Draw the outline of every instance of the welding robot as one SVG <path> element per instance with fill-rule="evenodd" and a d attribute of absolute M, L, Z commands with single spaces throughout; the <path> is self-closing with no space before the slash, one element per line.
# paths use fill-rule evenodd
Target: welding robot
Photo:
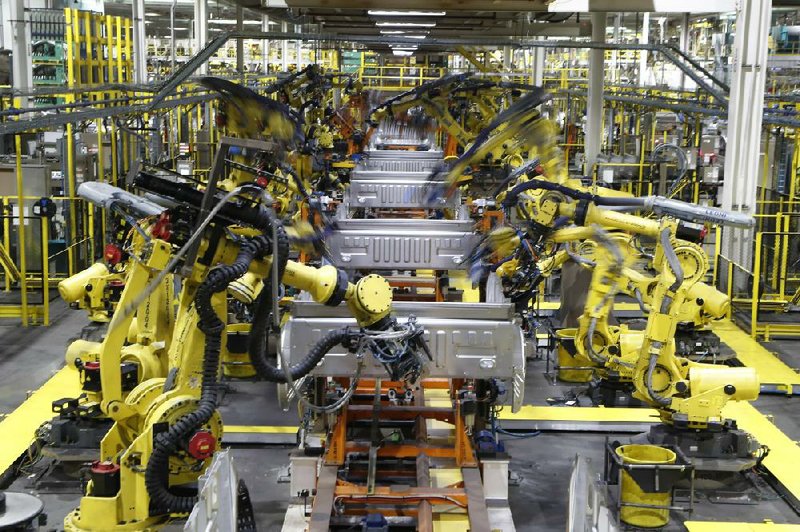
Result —
<path fill-rule="evenodd" d="M 217 406 L 220 391 L 219 372 L 220 355 L 225 339 L 228 287 L 246 275 L 256 276 L 264 285 L 255 303 L 257 308 L 250 348 L 251 360 L 261 376 L 275 382 L 294 382 L 310 372 L 333 346 L 343 345 L 360 357 L 368 356 L 371 350 L 379 351 L 393 375 L 413 379 L 418 376 L 426 357 L 420 330 L 412 323 L 402 324 L 392 317 L 392 291 L 384 278 L 370 274 L 351 284 L 344 272 L 332 266 L 312 267 L 288 259 L 289 245 L 284 226 L 271 210 L 272 200 L 260 186 L 247 185 L 209 196 L 194 187 L 142 173 L 135 182 L 139 189 L 166 196 L 175 206 L 160 213 L 175 230 L 167 234 L 153 234 L 153 225 L 144 230 L 147 237 L 126 273 L 124 289 L 105 338 L 97 350 L 96 362 L 102 387 L 99 409 L 115 423 L 101 443 L 100 459 L 91 466 L 88 487 L 79 507 L 65 518 L 66 530 L 141 530 L 161 524 L 172 515 L 187 514 L 197 500 L 180 487 L 195 481 L 211 460 L 224 430 Z M 266 335 L 281 283 L 309 293 L 315 301 L 330 306 L 345 302 L 359 326 L 337 330 L 323 337 L 299 364 L 277 368 L 266 357 Z M 166 372 L 126 389 L 121 371 L 125 341 L 136 311 L 170 273 L 181 276 L 182 282 L 173 334 L 166 356 Z M 89 188 L 84 195 L 103 205 L 103 195 L 120 192 Z"/>
<path fill-rule="evenodd" d="M 530 144 L 530 152 L 543 156 L 543 163 L 533 160 L 511 172 L 496 197 L 506 214 L 505 220 L 518 222 L 510 232 L 508 227 L 497 229 L 486 238 L 487 248 L 502 258 L 498 270 L 524 302 L 529 300 L 544 271 L 550 272 L 569 258 L 569 247 L 561 250 L 562 245 L 593 240 L 596 246 L 591 285 L 575 341 L 590 364 L 626 376 L 633 384 L 633 396 L 658 410 L 662 423 L 653 427 L 648 437 L 652 443 L 677 445 L 693 457 L 743 460 L 750 465 L 761 447 L 746 433 L 737 429 L 735 421 L 724 417 L 723 408 L 728 401 L 750 401 L 758 397 L 759 385 L 755 369 L 723 367 L 699 363 L 676 355 L 675 331 L 691 306 L 690 298 L 708 298 L 713 315 L 725 311 L 725 298 L 702 282 L 708 269 L 708 258 L 700 245 L 687 239 L 697 235 L 688 223 L 753 227 L 752 217 L 656 196 L 637 198 L 601 193 L 598 188 L 582 186 L 567 177 L 551 131 L 531 110 L 524 98 L 503 113 L 524 119 L 489 132 L 454 163 L 440 168 L 436 186 L 431 186 L 431 203 L 435 203 L 464 184 L 464 171 L 490 148 L 513 138 L 516 145 Z M 619 329 L 607 325 L 615 295 L 625 287 L 635 290 L 645 288 L 649 304 L 646 328 L 635 341 L 628 338 L 624 352 L 620 348 Z M 652 265 L 656 274 L 649 279 L 630 270 L 631 260 L 619 247 L 633 236 L 646 237 L 656 242 Z M 483 255 L 478 251 L 473 260 Z"/>

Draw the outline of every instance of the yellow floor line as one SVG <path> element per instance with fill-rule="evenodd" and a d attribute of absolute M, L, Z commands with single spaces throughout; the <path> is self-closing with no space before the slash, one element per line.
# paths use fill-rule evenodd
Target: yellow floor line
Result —
<path fill-rule="evenodd" d="M 723 528 L 725 532 L 779 532 L 800 531 L 800 525 L 788 524 L 775 524 L 768 520 L 763 523 L 747 523 L 725 522 L 724 523 L 712 521 L 707 522 L 701 521 L 686 521 L 684 524 L 688 532 L 719 532 L 720 525 L 724 524 Z"/>
<path fill-rule="evenodd" d="M 725 416 L 736 420 L 739 427 L 753 435 L 760 443 L 770 448 L 770 453 L 763 463 L 781 484 L 796 497 L 800 499 L 800 477 L 794 467 L 787 467 L 787 464 L 800 464 L 800 447 L 780 430 L 752 405 L 746 402 L 730 402 L 723 411 Z M 567 407 L 523 406 L 519 412 L 514 414 L 508 409 L 502 409 L 499 420 L 538 421 L 611 422 L 640 422 L 647 423 L 657 422 L 658 418 L 655 410 L 643 408 L 614 408 L 592 407 L 571 408 Z"/>
<path fill-rule="evenodd" d="M 746 402 L 730 402 L 724 409 L 724 415 L 736 420 L 739 428 L 752 434 L 760 444 L 769 446 L 771 452 L 762 463 L 780 483 L 796 498 L 800 499 L 800 477 L 797 473 L 797 466 L 800 462 L 800 447 L 752 405 Z"/>
<path fill-rule="evenodd" d="M 640 306 L 636 303 L 619 302 L 614 304 L 613 309 L 616 311 L 636 311 L 640 310 Z M 560 301 L 544 301 L 536 304 L 536 308 L 540 310 L 558 310 L 560 307 Z"/>
<path fill-rule="evenodd" d="M 5 472 L 29 447 L 32 442 L 37 428 L 44 422 L 53 418 L 52 407 L 52 401 L 66 397 L 76 397 L 80 394 L 79 381 L 75 369 L 64 367 L 56 373 L 17 408 L 0 422 L 0 436 L 3 442 L 0 446 L 0 473 Z"/>
<path fill-rule="evenodd" d="M 791 394 L 793 386 L 800 386 L 800 375 L 785 364 L 772 353 L 729 320 L 723 320 L 713 324 L 712 329 L 720 338 L 727 345 L 736 352 L 737 358 L 746 366 L 756 369 L 762 384 L 768 384 L 777 386 Z"/>
<path fill-rule="evenodd" d="M 224 425 L 224 433 L 256 433 L 261 434 L 265 433 L 272 434 L 293 434 L 298 432 L 298 425 L 290 426 L 263 426 L 259 425 L 255 426 L 237 425 Z"/>
<path fill-rule="evenodd" d="M 554 421 L 577 422 L 617 422 L 650 423 L 658 422 L 659 418 L 657 411 L 646 408 L 629 408 L 619 407 L 615 408 L 593 407 L 566 407 L 525 405 L 516 413 L 512 413 L 510 408 L 503 407 L 499 416 L 499 420 L 518 421 Z"/>

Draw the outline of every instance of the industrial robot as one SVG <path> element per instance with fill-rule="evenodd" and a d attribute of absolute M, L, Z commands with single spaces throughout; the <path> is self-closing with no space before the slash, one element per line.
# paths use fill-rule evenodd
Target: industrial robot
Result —
<path fill-rule="evenodd" d="M 752 459 L 760 447 L 749 435 L 737 429 L 735 421 L 724 417 L 723 408 L 728 401 L 748 401 L 757 398 L 759 387 L 757 375 L 752 368 L 729 368 L 694 362 L 676 354 L 676 332 L 680 321 L 697 317 L 697 312 L 719 315 L 727 310 L 724 296 L 702 283 L 708 268 L 708 259 L 701 246 L 691 240 L 698 234 L 691 224 L 714 224 L 752 227 L 751 217 L 659 197 L 633 198 L 599 194 L 591 187 L 577 186 L 567 178 L 546 129 L 538 138 L 546 142 L 531 150 L 550 158 L 549 170 L 539 163 L 512 173 L 497 197 L 514 231 L 502 227 L 487 238 L 488 247 L 504 257 L 498 271 L 525 299 L 542 277 L 542 270 L 550 271 L 569 257 L 575 243 L 594 241 L 592 283 L 574 342 L 589 364 L 602 368 L 602 372 L 621 375 L 633 385 L 633 396 L 658 410 L 662 423 L 652 428 L 648 438 L 653 442 L 675 444 L 694 457 Z M 618 328 L 607 324 L 615 295 L 625 290 L 644 292 L 649 304 L 646 327 L 641 334 L 621 340 Z M 446 176 L 431 187 L 434 203 L 463 184 L 463 171 L 497 140 L 512 134 L 508 129 L 501 135 L 488 136 L 483 145 L 476 143 L 457 162 L 441 170 Z M 624 248 L 633 236 L 647 238 L 656 242 L 651 265 L 656 274 L 648 278 L 631 269 L 634 261 Z M 515 138 L 533 138 L 541 127 L 534 121 L 517 123 Z M 516 115 L 526 116 L 526 110 L 512 108 Z"/>
<path fill-rule="evenodd" d="M 254 303 L 256 310 L 249 348 L 252 361 L 261 376 L 271 381 L 293 383 L 312 370 L 333 346 L 343 345 L 359 357 L 379 356 L 392 377 L 416 380 L 426 359 L 421 333 L 412 321 L 400 324 L 392 315 L 392 291 L 381 276 L 368 275 L 351 284 L 344 272 L 332 266 L 313 267 L 289 260 L 289 244 L 285 229 L 271 208 L 272 200 L 258 185 L 247 185 L 213 195 L 145 173 L 135 180 L 140 189 L 169 199 L 175 206 L 160 213 L 175 230 L 167 234 L 153 234 L 153 227 L 146 229 L 147 239 L 126 273 L 125 287 L 96 358 L 102 390 L 98 408 L 115 423 L 102 442 L 99 460 L 92 465 L 90 482 L 79 507 L 65 519 L 66 530 L 140 530 L 163 523 L 170 515 L 189 513 L 196 500 L 181 487 L 196 480 L 217 450 L 224 426 L 217 410 L 220 388 L 220 353 L 224 349 L 227 320 L 227 289 L 245 275 L 255 276 L 264 284 Z M 358 324 L 325 335 L 299 364 L 277 368 L 266 357 L 266 337 L 281 284 L 309 293 L 313 300 L 330 306 L 344 302 Z M 123 351 L 134 314 L 171 273 L 183 279 L 172 337 L 166 356 L 166 373 L 139 381 L 131 390 L 125 386 Z M 83 191 L 97 201 L 110 190 Z"/>

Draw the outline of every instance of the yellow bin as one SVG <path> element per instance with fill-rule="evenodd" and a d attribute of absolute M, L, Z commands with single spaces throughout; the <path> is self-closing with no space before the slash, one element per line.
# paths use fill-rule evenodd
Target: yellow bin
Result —
<path fill-rule="evenodd" d="M 559 367 L 558 374 L 558 379 L 562 381 L 579 383 L 591 381 L 593 373 L 591 369 L 587 370 L 568 369 L 570 368 L 591 366 L 590 361 L 586 358 L 579 355 L 575 346 L 575 337 L 577 333 L 577 328 L 566 328 L 556 331 L 557 343 L 557 351 Z"/>
<path fill-rule="evenodd" d="M 631 444 L 618 447 L 615 451 L 625 464 L 674 464 L 676 460 L 676 454 L 671 450 L 653 445 L 641 445 Z M 644 492 L 627 471 L 622 471 L 621 502 L 628 503 L 664 506 L 671 506 L 671 492 L 663 493 Z M 643 508 L 632 506 L 622 506 L 620 512 L 620 519 L 624 522 L 633 526 L 650 528 L 661 527 L 667 524 L 669 520 L 669 509 Z"/>

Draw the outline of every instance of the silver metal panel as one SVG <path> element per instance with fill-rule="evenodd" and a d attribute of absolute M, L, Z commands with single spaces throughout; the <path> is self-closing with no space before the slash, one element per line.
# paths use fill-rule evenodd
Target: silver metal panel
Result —
<path fill-rule="evenodd" d="M 457 269 L 467 267 L 465 259 L 479 243 L 480 235 L 473 233 L 473 222 L 456 220 L 368 219 L 338 220 L 338 227 L 326 241 L 335 265 L 347 269 Z"/>
<path fill-rule="evenodd" d="M 429 304 L 417 303 L 397 303 L 394 307 L 395 315 L 401 324 L 412 313 L 424 330 L 433 361 L 426 364 L 424 376 L 444 378 L 496 378 L 510 380 L 524 379 L 525 365 L 523 333 L 518 324 L 507 317 L 514 314 L 512 305 L 498 304 L 450 303 Z M 345 305 L 332 308 L 309 302 L 293 302 L 292 316 L 281 330 L 280 348 L 285 357 L 294 364 L 306 356 L 312 346 L 331 330 L 347 326 L 356 326 Z M 356 358 L 337 345 L 311 373 L 320 376 L 352 376 L 356 368 Z M 362 375 L 366 377 L 386 377 L 385 367 L 367 355 Z M 525 388 L 512 387 L 513 395 L 522 394 Z M 520 405 L 523 398 L 514 396 L 514 405 Z"/>
<path fill-rule="evenodd" d="M 440 150 L 414 151 L 400 150 L 373 150 L 365 150 L 364 154 L 369 160 L 390 159 L 420 160 L 427 159 L 433 159 L 442 160 L 444 157 L 444 152 Z"/>
<path fill-rule="evenodd" d="M 391 304 L 396 316 L 407 316 L 412 314 L 418 318 L 439 318 L 443 316 L 457 316 L 461 319 L 470 320 L 512 321 L 515 316 L 513 305 L 506 303 L 483 303 L 479 304 L 454 302 L 418 302 L 396 301 Z M 335 307 L 324 306 L 308 300 L 304 301 L 294 300 L 291 307 L 291 313 L 293 317 L 302 318 L 347 318 L 351 316 L 346 306 L 342 305 Z"/>
<path fill-rule="evenodd" d="M 357 207 L 382 208 L 420 208 L 443 207 L 456 208 L 460 203 L 460 195 L 456 194 L 436 205 L 430 205 L 426 200 L 428 194 L 428 187 L 431 183 L 429 171 L 410 171 L 404 172 L 361 168 L 354 170 L 351 174 L 350 184 L 345 195 L 345 202 L 350 208 Z"/>
<path fill-rule="evenodd" d="M 410 182 L 426 182 L 429 180 L 430 172 L 420 171 L 406 171 L 408 172 L 360 168 L 351 171 L 351 180 L 360 180 L 364 181 L 377 180 L 387 180 Z"/>
<path fill-rule="evenodd" d="M 390 150 L 366 150 L 364 161 L 359 165 L 359 169 L 368 170 L 379 170 L 393 172 L 429 172 L 439 164 L 443 159 L 443 152 L 439 151 L 412 151 Z"/>
<path fill-rule="evenodd" d="M 514 320 L 514 306 L 506 303 L 396 302 L 393 306 L 394 315 L 401 324 L 412 314 L 425 331 L 425 338 L 434 360 L 427 363 L 423 377 L 455 378 L 494 378 L 504 380 L 511 391 L 511 410 L 516 413 L 522 405 L 525 392 L 525 355 L 524 336 L 522 330 Z M 357 325 L 346 305 L 328 307 L 309 301 L 293 301 L 291 309 L 291 316 L 281 330 L 280 348 L 285 358 L 295 364 L 305 357 L 313 345 L 334 328 Z M 345 377 L 353 375 L 356 368 L 356 358 L 337 345 L 310 374 L 318 376 Z M 386 369 L 368 355 L 361 374 L 365 377 L 386 377 Z"/>
<path fill-rule="evenodd" d="M 351 177 L 350 184 L 345 195 L 345 203 L 351 208 L 360 207 L 381 208 L 456 208 L 460 203 L 460 194 L 454 194 L 449 198 L 432 205 L 427 200 L 429 193 L 429 183 L 425 181 L 420 181 L 405 179 L 360 179 L 361 175 Z"/>

